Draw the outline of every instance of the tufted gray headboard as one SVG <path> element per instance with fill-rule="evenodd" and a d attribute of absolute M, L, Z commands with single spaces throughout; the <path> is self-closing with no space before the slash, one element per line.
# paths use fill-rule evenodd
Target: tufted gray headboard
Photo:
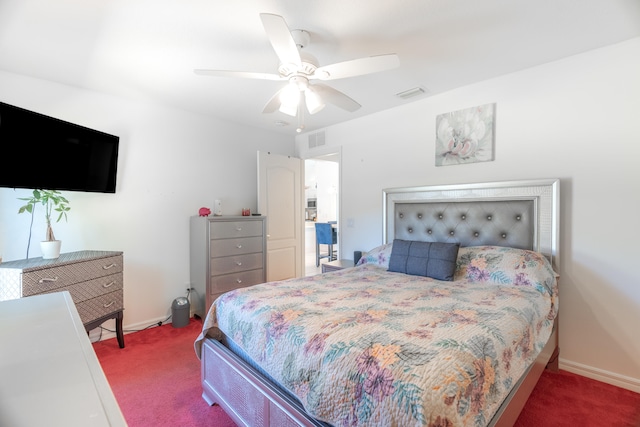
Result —
<path fill-rule="evenodd" d="M 518 181 L 388 189 L 383 190 L 384 218 L 384 242 L 391 242 L 395 238 L 407 240 L 449 242 L 457 242 L 464 246 L 492 245 L 513 247 L 537 251 L 547 255 L 557 270 L 559 263 L 558 253 L 559 189 L 559 179 Z"/>

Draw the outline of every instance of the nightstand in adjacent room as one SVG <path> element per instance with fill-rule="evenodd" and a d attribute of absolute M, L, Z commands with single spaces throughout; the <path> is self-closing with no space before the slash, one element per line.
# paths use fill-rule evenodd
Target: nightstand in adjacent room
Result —
<path fill-rule="evenodd" d="M 341 270 L 347 268 L 354 267 L 354 263 L 353 260 L 341 259 L 338 260 L 322 264 L 322 273 L 333 271 Z"/>
<path fill-rule="evenodd" d="M 59 258 L 53 259 L 33 258 L 0 263 L 0 301 L 9 300 L 36 295 L 62 291 L 66 290 L 70 293 L 86 331 L 90 331 L 109 319 L 115 319 L 117 340 L 120 348 L 124 348 L 124 341 L 122 324 L 123 316 L 123 252 L 99 251 L 80 251 L 61 254 Z"/>

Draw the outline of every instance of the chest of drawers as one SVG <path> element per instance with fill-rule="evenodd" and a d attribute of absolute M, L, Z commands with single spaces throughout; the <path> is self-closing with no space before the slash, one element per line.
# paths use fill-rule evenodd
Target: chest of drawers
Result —
<path fill-rule="evenodd" d="M 190 225 L 190 269 L 191 285 L 196 293 L 193 299 L 194 313 L 204 319 L 214 300 L 223 293 L 231 290 L 264 282 L 266 278 L 266 217 L 260 216 L 245 217 L 241 216 L 222 216 L 218 217 L 192 217 Z"/>
<path fill-rule="evenodd" d="M 116 333 L 120 347 L 124 348 L 124 342 L 122 326 L 123 310 L 123 252 L 101 251 L 80 251 L 62 254 L 56 259 L 34 258 L 7 262 L 0 264 L 0 301 L 67 290 L 70 294 L 84 326 L 87 331 L 95 328 L 108 319 L 116 319 Z"/>

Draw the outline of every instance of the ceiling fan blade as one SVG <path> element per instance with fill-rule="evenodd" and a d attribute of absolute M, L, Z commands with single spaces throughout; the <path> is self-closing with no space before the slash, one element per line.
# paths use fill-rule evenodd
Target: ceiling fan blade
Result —
<path fill-rule="evenodd" d="M 284 19 L 278 15 L 263 13 L 260 16 L 267 35 L 276 53 L 282 64 L 294 64 L 301 67 L 301 60 L 300 55 L 290 30 Z"/>
<path fill-rule="evenodd" d="M 287 87 L 287 85 L 276 92 L 267 103 L 263 109 L 262 113 L 272 113 L 278 110 L 281 104 L 281 94 Z"/>
<path fill-rule="evenodd" d="M 399 66 L 399 57 L 395 54 L 382 55 L 363 58 L 341 62 L 317 68 L 313 77 L 322 80 L 331 80 L 344 78 L 373 73 L 395 68 Z"/>
<path fill-rule="evenodd" d="M 195 68 L 194 73 L 198 75 L 202 75 L 224 77 L 233 77 L 254 79 L 271 80 L 278 81 L 285 80 L 284 78 L 277 74 L 238 71 L 222 70 L 196 69 Z"/>
<path fill-rule="evenodd" d="M 350 112 L 354 112 L 362 106 L 345 94 L 327 85 L 316 83 L 313 87 L 314 92 L 320 96 L 323 101 L 336 105 L 338 107 Z"/>

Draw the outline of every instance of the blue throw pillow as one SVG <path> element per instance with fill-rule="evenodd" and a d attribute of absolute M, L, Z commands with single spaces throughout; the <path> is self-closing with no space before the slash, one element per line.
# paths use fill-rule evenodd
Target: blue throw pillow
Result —
<path fill-rule="evenodd" d="M 452 281 L 455 273 L 457 257 L 459 247 L 459 243 L 420 242 L 416 241 L 407 241 L 396 238 L 393 242 L 393 247 L 389 262 L 389 266 L 388 271 L 423 276 L 445 281 Z"/>

